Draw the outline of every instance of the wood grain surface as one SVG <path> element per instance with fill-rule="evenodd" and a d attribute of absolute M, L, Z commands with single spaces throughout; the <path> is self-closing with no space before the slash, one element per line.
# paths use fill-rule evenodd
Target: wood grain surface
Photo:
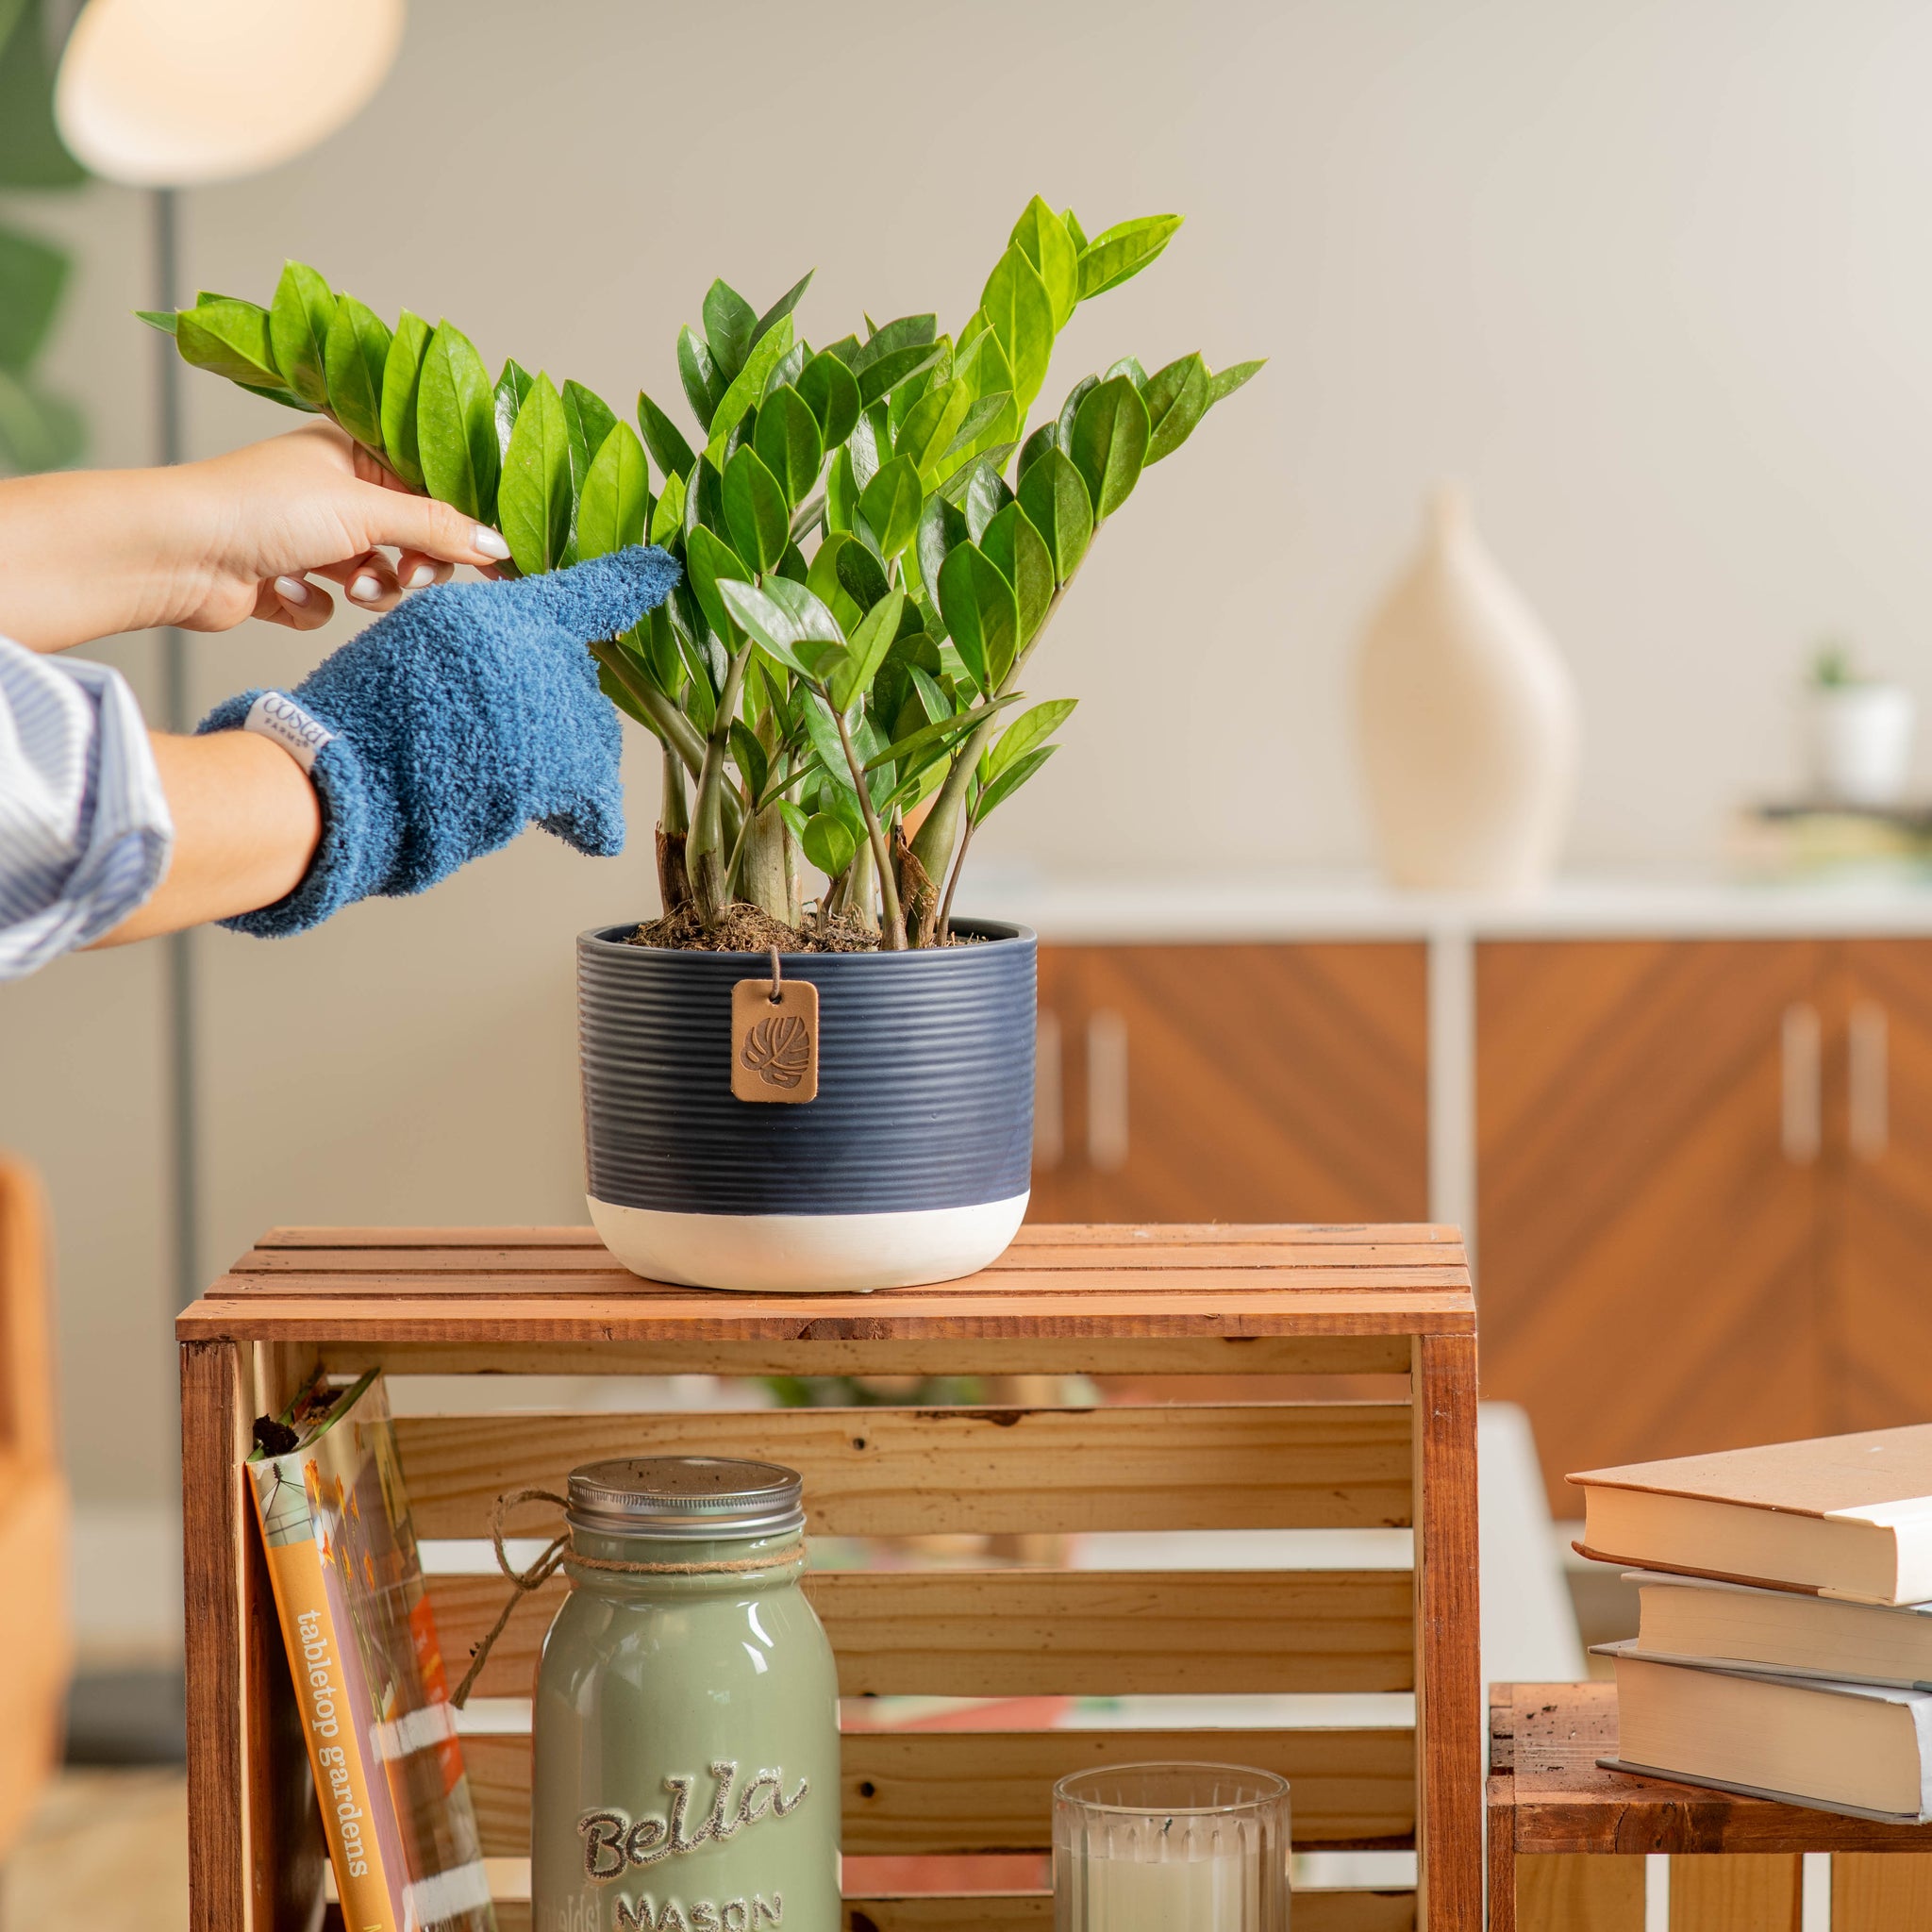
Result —
<path fill-rule="evenodd" d="M 837 1653 L 841 1694 L 989 1697 L 1399 1691 L 1412 1689 L 1414 1661 L 1409 1574 L 1402 1570 L 1269 1572 L 829 1571 L 808 1574 L 806 1588 Z M 528 1696 L 542 1639 L 568 1586 L 558 1576 L 521 1600 L 491 1651 L 474 1694 Z M 441 1575 L 427 1581 L 444 1655 L 459 1665 L 494 1623 L 512 1587 L 499 1575 Z"/>
<path fill-rule="evenodd" d="M 1782 1031 L 1788 1008 L 1817 1006 L 1820 948 L 1810 941 L 1484 942 L 1477 958 L 1477 1164 L 1482 1250 L 1483 1395 L 1523 1403 L 1531 1415 L 1556 1515 L 1578 1514 L 1564 1472 L 1817 1433 L 1824 1425 L 1826 1341 L 1821 1313 L 1821 1159 L 1794 1165 L 1782 1147 Z"/>
<path fill-rule="evenodd" d="M 395 1426 L 419 1535 L 437 1539 L 488 1536 L 495 1498 L 524 1486 L 560 1491 L 571 1469 L 600 1459 L 637 1455 L 726 1455 L 778 1461 L 803 1475 L 810 1534 L 895 1536 L 928 1533 L 1407 1525 L 1410 1513 L 1410 1417 L 1407 1405 L 1256 1405 L 1081 1409 L 811 1408 L 739 1412 L 402 1418 Z"/>
<path fill-rule="evenodd" d="M 1061 1050 L 1062 1152 L 1058 1163 L 1035 1166 L 1032 1220 L 1147 1218 L 1170 1221 L 1396 1220 L 1427 1212 L 1426 949 L 1407 942 L 1042 947 L 1041 1002 L 1057 1019 Z M 1126 1056 L 1125 1143 L 1117 1165 L 1095 1132 L 1091 1027 L 1097 1018 Z"/>

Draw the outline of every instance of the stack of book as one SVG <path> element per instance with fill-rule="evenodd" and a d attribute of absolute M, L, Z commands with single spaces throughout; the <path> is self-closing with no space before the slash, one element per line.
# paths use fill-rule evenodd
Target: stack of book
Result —
<path fill-rule="evenodd" d="M 1631 1571 L 1641 1599 L 1639 1635 L 1597 1651 L 1613 1658 L 1618 1689 L 1619 1755 L 1610 1767 L 1899 1824 L 1932 1820 L 1932 1424 L 1599 1470 L 1569 1477 L 1586 1495 L 1583 1555 Z"/>

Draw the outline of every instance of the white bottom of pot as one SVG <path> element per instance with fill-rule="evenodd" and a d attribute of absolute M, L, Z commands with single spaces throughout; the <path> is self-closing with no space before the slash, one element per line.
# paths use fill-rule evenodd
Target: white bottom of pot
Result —
<path fill-rule="evenodd" d="M 771 1293 L 858 1292 L 946 1282 L 974 1273 L 1006 1250 L 1023 1222 L 1030 1195 L 1024 1192 L 1006 1200 L 970 1207 L 874 1213 L 738 1215 L 672 1212 L 616 1206 L 586 1196 L 593 1225 L 615 1257 L 632 1272 L 647 1279 L 695 1287 Z"/>

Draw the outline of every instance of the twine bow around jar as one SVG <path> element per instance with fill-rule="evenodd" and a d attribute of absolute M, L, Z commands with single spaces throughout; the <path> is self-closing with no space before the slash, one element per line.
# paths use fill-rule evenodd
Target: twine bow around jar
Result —
<path fill-rule="evenodd" d="M 475 1648 L 470 1665 L 450 1701 L 454 1708 L 462 1708 L 494 1645 L 524 1596 L 542 1587 L 567 1559 L 575 1567 L 595 1573 L 626 1575 L 688 1576 L 743 1574 L 774 1569 L 802 1558 L 807 1549 L 803 1536 L 777 1549 L 738 1558 L 715 1557 L 655 1562 L 596 1557 L 570 1552 L 571 1529 L 567 1526 L 553 1538 L 534 1562 L 521 1571 L 510 1561 L 506 1546 L 505 1522 L 509 1511 L 527 1502 L 544 1502 L 567 1512 L 570 1500 L 563 1494 L 539 1488 L 528 1488 L 498 1495 L 492 1506 L 491 1537 L 500 1572 L 514 1587 L 491 1627 Z"/>

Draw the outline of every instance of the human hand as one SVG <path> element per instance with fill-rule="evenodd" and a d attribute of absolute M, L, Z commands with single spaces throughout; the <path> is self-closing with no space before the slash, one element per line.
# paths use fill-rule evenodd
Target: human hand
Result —
<path fill-rule="evenodd" d="M 303 630 L 318 628 L 333 615 L 334 600 L 309 575 L 342 585 L 357 608 L 378 612 L 392 609 L 403 592 L 447 581 L 455 563 L 471 563 L 487 571 L 509 554 L 502 536 L 447 505 L 412 491 L 332 424 L 318 421 L 291 432 L 168 474 L 179 481 L 185 526 L 199 533 L 181 582 L 176 625 L 194 630 L 225 630 L 251 615 Z M 386 547 L 400 552 L 394 564 L 382 553 Z"/>
<path fill-rule="evenodd" d="M 306 763 L 325 803 L 323 838 L 306 878 L 277 904 L 224 922 L 258 937 L 303 931 L 360 897 L 416 893 L 537 822 L 582 852 L 608 856 L 622 849 L 624 831 L 619 724 L 585 643 L 626 631 L 671 591 L 679 567 L 662 549 L 633 548 L 546 575 L 503 583 L 450 585 L 426 591 L 346 642 L 287 696 L 256 691 L 232 697 L 203 721 L 201 734 L 234 729 L 252 718 Z"/>

